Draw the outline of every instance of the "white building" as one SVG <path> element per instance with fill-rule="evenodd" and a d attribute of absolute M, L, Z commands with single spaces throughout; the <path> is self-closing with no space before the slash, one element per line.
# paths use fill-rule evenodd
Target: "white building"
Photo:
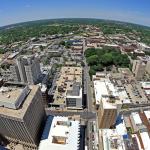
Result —
<path fill-rule="evenodd" d="M 116 99 L 116 103 L 118 100 L 118 103 L 130 103 L 130 99 L 129 99 L 127 94 L 123 86 L 120 86 L 114 85 L 114 83 L 109 79 L 109 75 L 101 74 L 97 73 L 94 77 L 93 75 L 94 90 L 95 94 L 96 105 L 98 105 L 103 101 L 105 100 L 106 102 L 110 97 L 114 97 Z"/>
<path fill-rule="evenodd" d="M 42 137 L 39 147 L 39 150 L 78 150 L 79 148 L 80 128 L 80 126 L 79 121 L 75 121 L 71 120 L 67 117 L 63 117 L 57 116 L 58 117 L 49 116 L 47 121 L 46 124 Z"/>
<path fill-rule="evenodd" d="M 147 45 L 143 43 L 138 43 L 139 48 L 144 51 L 150 51 L 150 47 Z"/>

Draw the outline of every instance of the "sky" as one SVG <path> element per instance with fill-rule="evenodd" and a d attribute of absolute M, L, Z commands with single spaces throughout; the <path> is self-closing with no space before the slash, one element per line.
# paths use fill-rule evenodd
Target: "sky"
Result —
<path fill-rule="evenodd" d="M 10 24 L 28 21 L 44 19 L 63 18 L 91 18 L 106 19 L 115 20 L 134 23 L 150 26 L 150 0 L 0 0 L 0 26 L 8 25 Z"/>

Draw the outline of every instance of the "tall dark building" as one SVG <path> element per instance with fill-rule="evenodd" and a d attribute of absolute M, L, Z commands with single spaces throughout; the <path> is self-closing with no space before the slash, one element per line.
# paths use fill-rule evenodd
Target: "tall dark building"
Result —
<path fill-rule="evenodd" d="M 9 86 L 1 87 L 0 90 L 0 134 L 4 137 L 11 142 L 24 145 L 25 147 L 29 147 L 32 149 L 37 149 L 37 147 L 39 143 L 40 136 L 39 135 L 42 130 L 41 129 L 42 122 L 44 121 L 46 115 L 45 114 L 44 106 L 42 98 L 42 95 L 39 86 L 35 85 L 31 86 L 16 86 L 12 85 L 14 86 Z"/>

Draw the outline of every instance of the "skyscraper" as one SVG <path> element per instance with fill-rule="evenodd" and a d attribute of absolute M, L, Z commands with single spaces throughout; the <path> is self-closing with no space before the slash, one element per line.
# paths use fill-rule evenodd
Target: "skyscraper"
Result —
<path fill-rule="evenodd" d="M 45 115 L 44 104 L 43 104 L 41 92 L 39 86 L 35 85 L 31 86 L 23 86 L 19 85 L 19 86 L 10 85 L 8 86 L 4 86 L 0 88 L 0 134 L 11 142 L 21 144 L 32 149 L 36 149 L 38 145 L 40 137 L 41 125 L 45 119 Z"/>
<path fill-rule="evenodd" d="M 143 77 L 145 73 L 146 64 L 142 61 L 140 60 L 134 60 L 133 63 L 132 71 L 134 75 L 137 80 L 141 80 Z"/>
<path fill-rule="evenodd" d="M 41 74 L 40 65 L 38 60 L 35 56 L 31 55 L 32 56 L 21 56 L 18 58 L 17 59 L 17 64 L 18 66 L 21 79 L 22 82 L 25 83 L 35 84 L 39 78 Z"/>

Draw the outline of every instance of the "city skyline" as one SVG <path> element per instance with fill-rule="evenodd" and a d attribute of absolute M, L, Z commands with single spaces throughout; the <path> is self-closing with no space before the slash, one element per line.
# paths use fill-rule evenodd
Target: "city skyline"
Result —
<path fill-rule="evenodd" d="M 122 1 L 115 1 L 111 0 L 107 1 L 101 0 L 100 1 L 94 0 L 86 0 L 78 1 L 80 0 L 72 1 L 64 0 L 58 1 L 60 0 L 51 1 L 45 0 L 44 2 L 41 0 L 33 1 L 35 0 L 22 0 L 24 1 L 14 0 L 13 2 L 9 0 L 2 0 L 0 6 L 0 26 L 3 26 L 11 24 L 29 21 L 44 19 L 65 18 L 90 18 L 105 19 L 121 21 L 139 24 L 143 25 L 150 26 L 150 21 L 149 17 L 150 11 L 150 2 L 146 1 L 147 0 L 142 1 L 138 0 L 128 1 L 130 0 Z"/>

